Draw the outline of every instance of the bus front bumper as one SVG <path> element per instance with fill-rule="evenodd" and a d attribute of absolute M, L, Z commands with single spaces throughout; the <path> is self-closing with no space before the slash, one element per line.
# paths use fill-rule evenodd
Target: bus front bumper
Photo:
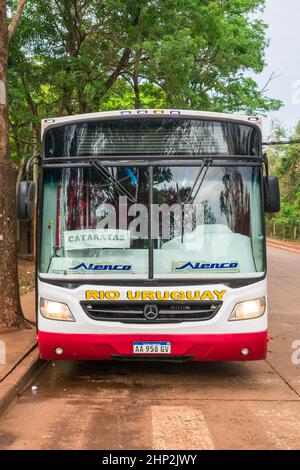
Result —
<path fill-rule="evenodd" d="M 41 359 L 48 360 L 81 360 L 144 359 L 162 360 L 162 358 L 172 360 L 213 361 L 238 361 L 261 360 L 266 358 L 267 351 L 268 335 L 267 331 L 251 333 L 219 334 L 186 334 L 182 335 L 154 334 L 79 334 L 57 333 L 39 331 L 37 338 Z M 149 342 L 171 342 L 171 355 L 133 354 L 133 342 Z"/>

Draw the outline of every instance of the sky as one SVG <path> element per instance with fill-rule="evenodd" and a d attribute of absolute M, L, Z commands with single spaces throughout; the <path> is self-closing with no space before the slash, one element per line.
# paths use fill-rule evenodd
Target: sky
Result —
<path fill-rule="evenodd" d="M 300 41 L 300 0 L 266 0 L 266 8 L 262 18 L 269 26 L 267 34 L 270 40 L 270 45 L 266 52 L 266 60 L 267 66 L 263 73 L 255 77 L 261 90 L 264 87 L 272 73 L 279 76 L 273 80 L 268 86 L 267 96 L 279 99 L 285 104 L 279 111 L 270 113 L 264 121 L 264 137 L 266 138 L 270 135 L 272 120 L 276 119 L 280 121 L 287 130 L 292 130 L 300 119 L 300 55 L 299 51 Z"/>

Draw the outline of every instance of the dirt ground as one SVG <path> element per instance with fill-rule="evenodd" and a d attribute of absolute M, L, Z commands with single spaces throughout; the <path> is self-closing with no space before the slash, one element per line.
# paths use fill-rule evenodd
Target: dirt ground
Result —
<path fill-rule="evenodd" d="M 298 240 L 281 240 L 273 238 L 267 238 L 268 243 L 274 246 L 276 246 L 291 249 L 298 251 L 300 251 L 300 241 Z"/>
<path fill-rule="evenodd" d="M 299 292 L 300 266 L 300 254 L 268 246 L 270 337 L 267 361 L 227 363 L 194 363 L 182 364 L 85 361 L 62 361 L 50 362 L 35 378 L 32 384 L 0 420 L 0 449 L 116 449 L 120 451 L 134 449 L 168 450 L 219 449 L 300 449 L 300 355 L 296 348 L 300 341 Z"/>
<path fill-rule="evenodd" d="M 26 293 L 33 289 L 35 285 L 35 265 L 34 260 L 29 258 L 31 257 L 25 258 L 27 257 L 21 257 L 18 262 L 19 282 L 20 289 L 20 293 L 21 295 Z"/>

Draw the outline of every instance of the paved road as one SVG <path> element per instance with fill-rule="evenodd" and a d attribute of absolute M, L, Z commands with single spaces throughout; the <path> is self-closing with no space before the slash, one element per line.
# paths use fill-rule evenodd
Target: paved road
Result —
<path fill-rule="evenodd" d="M 248 363 L 209 364 L 205 363 L 177 364 L 132 364 L 114 363 L 108 364 L 72 362 L 50 364 L 36 379 L 37 391 L 27 390 L 12 409 L 0 420 L 0 448 L 11 449 L 226 449 L 300 449 L 300 365 L 293 364 L 291 359 L 293 342 L 300 339 L 300 302 L 298 295 L 300 284 L 300 255 L 270 247 L 269 254 L 271 326 L 270 330 L 272 338 L 267 361 Z"/>

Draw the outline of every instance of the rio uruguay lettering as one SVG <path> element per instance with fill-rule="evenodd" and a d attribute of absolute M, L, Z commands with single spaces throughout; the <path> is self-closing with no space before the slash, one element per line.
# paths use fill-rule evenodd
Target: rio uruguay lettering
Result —
<path fill-rule="evenodd" d="M 130 290 L 125 293 L 127 300 L 161 301 L 166 300 L 182 301 L 183 300 L 195 301 L 204 300 L 222 300 L 226 290 L 207 290 L 201 291 L 197 290 L 193 291 L 192 290 L 182 291 L 142 291 L 138 290 L 134 291 Z M 87 290 L 85 293 L 86 300 L 117 300 L 121 298 L 121 293 L 116 290 L 110 290 L 106 291 L 102 290 Z"/>

